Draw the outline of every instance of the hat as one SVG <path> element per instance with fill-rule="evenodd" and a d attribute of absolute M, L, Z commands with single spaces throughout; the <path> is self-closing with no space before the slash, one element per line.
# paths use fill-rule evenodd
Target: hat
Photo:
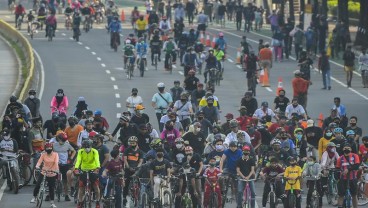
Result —
<path fill-rule="evenodd" d="M 233 119 L 234 118 L 233 114 L 229 113 L 228 112 L 225 116 L 225 118 L 229 119 Z"/>
<path fill-rule="evenodd" d="M 146 108 L 142 105 L 137 105 L 135 109 L 136 110 L 144 110 Z"/>
<path fill-rule="evenodd" d="M 311 120 L 307 120 L 307 127 L 311 127 L 314 126 L 314 121 L 310 119 Z"/>
<path fill-rule="evenodd" d="M 85 98 L 84 97 L 80 97 L 79 96 L 78 101 L 85 101 Z"/>
<path fill-rule="evenodd" d="M 241 106 L 239 109 L 239 111 L 246 110 L 248 109 L 244 106 Z"/>

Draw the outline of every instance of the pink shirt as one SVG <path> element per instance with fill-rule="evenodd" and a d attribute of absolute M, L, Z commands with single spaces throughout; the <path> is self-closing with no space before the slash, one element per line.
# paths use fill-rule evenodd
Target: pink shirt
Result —
<path fill-rule="evenodd" d="M 42 153 L 36 165 L 36 167 L 40 167 L 40 166 L 43 161 L 43 165 L 42 170 L 51 170 L 57 172 L 59 171 L 59 165 L 58 167 L 59 158 L 58 153 L 54 152 L 50 153 L 52 154 L 48 154 L 45 152 L 43 153 Z M 47 177 L 52 177 L 56 175 L 55 173 L 49 173 L 48 172 Z M 45 175 L 45 173 L 41 173 L 44 175 Z"/>

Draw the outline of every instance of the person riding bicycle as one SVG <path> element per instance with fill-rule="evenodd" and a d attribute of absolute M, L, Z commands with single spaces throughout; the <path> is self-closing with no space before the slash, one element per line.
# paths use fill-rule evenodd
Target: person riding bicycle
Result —
<path fill-rule="evenodd" d="M 197 65 L 199 62 L 198 58 L 193 49 L 193 47 L 189 47 L 184 55 L 182 59 L 183 60 L 184 70 L 184 76 L 186 77 L 188 74 L 189 70 L 193 69 L 195 70 Z"/>
<path fill-rule="evenodd" d="M 220 32 L 217 39 L 216 38 L 215 45 L 218 45 L 220 50 L 221 50 L 225 53 L 226 53 L 227 45 L 227 43 L 225 39 L 224 38 L 224 34 L 221 32 Z"/>
<path fill-rule="evenodd" d="M 23 18 L 26 13 L 25 7 L 21 5 L 23 4 L 19 3 L 17 7 L 16 7 L 14 12 L 15 16 L 15 27 L 17 27 L 18 19 L 20 16 L 23 21 Z"/>
<path fill-rule="evenodd" d="M 175 20 L 174 26 L 172 27 L 174 27 L 173 32 L 174 30 L 174 38 L 176 43 L 178 43 L 179 40 L 182 35 L 183 31 L 185 27 L 184 22 L 183 24 L 183 19 L 179 19 L 181 20 Z"/>
<path fill-rule="evenodd" d="M 320 176 L 321 174 L 321 166 L 317 161 L 316 163 L 316 158 L 313 156 L 309 156 L 306 163 L 304 164 L 303 171 L 303 177 L 307 177 L 307 185 L 308 189 L 307 200 L 307 207 L 312 207 L 313 205 L 314 204 L 310 204 L 311 200 L 312 194 L 315 190 L 316 187 L 318 189 L 316 190 L 319 194 L 319 206 L 322 207 L 322 200 L 323 194 Z"/>
<path fill-rule="evenodd" d="M 368 136 L 363 136 L 362 139 L 362 143 L 364 143 L 359 146 L 359 155 L 361 159 L 362 164 L 363 163 L 366 163 L 368 160 Z"/>
<path fill-rule="evenodd" d="M 158 60 L 160 63 L 161 59 L 161 49 L 163 44 L 161 40 L 160 39 L 159 35 L 157 35 L 155 34 L 152 38 L 151 42 L 150 40 L 151 57 L 151 62 L 153 66 L 154 64 L 154 55 L 157 54 L 158 54 Z"/>
<path fill-rule="evenodd" d="M 74 173 L 78 175 L 81 169 L 82 173 L 79 177 L 78 201 L 78 208 L 83 207 L 83 203 L 88 203 L 84 201 L 84 195 L 87 177 L 87 172 L 90 172 L 89 176 L 90 182 L 96 195 L 96 208 L 100 208 L 99 199 L 100 201 L 100 196 L 99 181 L 98 174 L 100 166 L 99 155 L 98 151 L 92 147 L 92 143 L 89 139 L 82 142 L 82 148 L 78 152 L 76 161 L 74 167 Z"/>
<path fill-rule="evenodd" d="M 56 208 L 54 201 L 55 183 L 57 178 L 57 174 L 55 172 L 59 172 L 59 158 L 58 153 L 54 152 L 53 149 L 53 144 L 51 143 L 46 143 L 45 146 L 45 150 L 46 152 L 42 154 L 37 163 L 35 166 L 36 170 L 40 170 L 40 167 L 42 163 L 43 165 L 42 170 L 37 181 L 36 187 L 34 188 L 33 193 L 33 197 L 31 201 L 31 203 L 35 203 L 37 195 L 44 177 L 46 177 L 46 180 L 49 187 L 49 194 L 50 198 L 51 208 Z M 53 172 L 49 172 L 47 173 L 43 171 L 45 171 L 53 171 Z"/>
<path fill-rule="evenodd" d="M 11 138 L 11 131 L 6 127 L 1 131 L 0 138 L 1 136 L 0 147 L 0 156 L 1 154 L 3 158 L 4 157 L 16 158 L 18 150 L 19 150 L 17 141 L 15 139 Z M 3 165 L 7 165 L 5 161 L 1 161 L 1 158 L 0 160 L 0 169 Z M 11 181 L 8 181 L 8 186 L 10 182 Z"/>
<path fill-rule="evenodd" d="M 195 76 L 196 72 L 195 70 L 191 69 L 190 71 L 189 69 L 188 76 L 185 78 L 184 83 L 184 88 L 187 92 L 187 93 L 191 94 L 197 87 L 197 84 L 201 81 Z"/>
<path fill-rule="evenodd" d="M 173 100 L 171 95 L 169 92 L 165 92 L 165 84 L 161 82 L 157 84 L 157 87 L 159 92 L 154 94 L 151 101 L 152 101 L 151 105 L 155 110 L 156 115 L 159 125 L 160 132 L 164 131 L 163 130 L 163 123 L 160 122 L 162 116 L 167 113 L 168 108 L 173 105 L 172 104 Z"/>
<path fill-rule="evenodd" d="M 87 21 L 88 18 L 90 21 L 91 15 L 91 10 L 88 6 L 84 6 L 83 8 L 82 6 L 81 13 L 84 18 L 84 21 Z"/>
<path fill-rule="evenodd" d="M 123 191 L 123 205 L 125 206 L 127 202 L 126 196 L 127 198 L 129 190 L 129 185 L 131 181 L 131 176 L 135 173 L 136 169 L 140 168 L 143 162 L 143 160 L 144 152 L 138 148 L 138 138 L 135 136 L 131 136 L 128 140 L 129 145 L 130 145 L 124 152 L 124 164 L 125 176 L 124 174 L 125 181 L 125 185 Z"/>
<path fill-rule="evenodd" d="M 254 50 L 250 50 L 249 53 L 249 55 L 247 55 L 244 61 L 245 61 L 245 67 L 246 65 L 245 71 L 246 69 L 246 75 L 247 81 L 248 91 L 251 91 L 252 88 L 256 86 L 251 86 L 257 84 L 252 82 L 256 82 L 256 80 L 254 80 L 254 78 L 257 74 L 257 70 L 259 59 L 255 54 Z M 254 88 L 253 90 L 255 90 Z"/>
<path fill-rule="evenodd" d="M 163 45 L 163 49 L 165 53 L 165 63 L 164 65 L 165 69 L 169 69 L 169 65 L 168 61 L 170 58 L 171 55 L 172 59 L 172 64 L 175 65 L 176 63 L 176 52 L 178 49 L 178 48 L 175 42 L 174 42 L 172 37 L 169 37 L 167 41 L 165 41 Z"/>
<path fill-rule="evenodd" d="M 156 159 L 151 162 L 150 169 L 150 175 L 151 187 L 153 187 L 154 199 L 155 202 L 159 202 L 159 191 L 162 180 L 158 175 L 165 176 L 169 178 L 170 178 L 171 174 L 171 166 L 169 161 L 165 159 L 164 158 L 164 149 L 160 148 L 156 150 Z M 167 185 L 170 186 L 170 184 Z"/>
<path fill-rule="evenodd" d="M 167 17 L 165 16 L 163 16 L 161 21 L 159 23 L 159 28 L 161 32 L 162 37 L 163 36 L 167 36 L 171 30 L 171 28 L 170 21 L 167 21 Z"/>
<path fill-rule="evenodd" d="M 343 149 L 343 155 L 342 155 L 337 159 L 336 168 L 341 170 L 340 180 L 339 180 L 337 185 L 339 198 L 338 199 L 338 207 L 340 208 L 344 206 L 343 201 L 344 201 L 344 197 L 346 194 L 348 182 L 349 186 L 350 194 L 352 198 L 353 207 L 357 207 L 357 192 L 358 186 L 357 188 L 358 181 L 357 174 L 360 164 L 360 159 L 358 155 L 354 153 L 352 153 L 352 148 L 350 144 L 345 143 Z"/>
<path fill-rule="evenodd" d="M 210 69 L 214 68 L 219 69 L 217 68 L 218 64 L 217 58 L 218 57 L 214 56 L 214 51 L 211 47 L 208 51 L 209 52 L 208 56 L 205 61 L 206 63 L 206 65 L 204 75 L 205 80 L 204 83 L 207 83 L 207 74 L 208 74 Z"/>
<path fill-rule="evenodd" d="M 51 27 L 52 27 L 53 31 L 53 37 L 55 37 L 55 32 L 57 28 L 57 22 L 55 14 L 55 12 L 51 12 L 51 14 L 47 17 L 45 21 L 46 27 L 46 32 L 45 37 L 48 37 L 48 28 Z"/>
<path fill-rule="evenodd" d="M 80 10 L 82 6 L 80 2 L 77 0 L 75 0 L 71 5 L 71 7 L 75 12 Z"/>
<path fill-rule="evenodd" d="M 75 12 L 74 15 L 72 24 L 73 32 L 73 39 L 77 38 L 76 37 L 75 35 L 81 35 L 80 30 L 80 25 L 82 20 L 80 15 L 79 12 Z"/>
<path fill-rule="evenodd" d="M 136 22 L 137 36 L 139 38 L 143 37 L 143 34 L 146 32 L 147 28 L 147 22 L 143 15 L 140 15 L 138 20 L 137 18 Z"/>
<path fill-rule="evenodd" d="M 68 99 L 66 95 L 64 93 L 63 89 L 58 89 L 56 95 L 52 98 L 50 106 L 51 106 L 51 113 L 57 112 L 58 114 L 63 113 L 67 114 L 67 112 L 69 105 Z"/>
<path fill-rule="evenodd" d="M 46 9 L 44 4 L 41 4 L 41 5 L 38 11 L 37 12 L 37 20 L 39 23 L 40 21 L 42 26 L 42 23 L 42 22 L 46 20 Z M 42 29 L 42 28 L 41 26 L 41 31 Z"/>
<path fill-rule="evenodd" d="M 70 17 L 72 15 L 73 11 L 73 10 L 70 5 L 71 4 L 68 4 L 64 11 L 64 13 L 66 17 Z"/>
<path fill-rule="evenodd" d="M 135 38 L 133 33 L 130 33 L 126 39 L 126 40 L 130 40 L 132 45 L 135 47 L 137 42 L 136 38 Z"/>
<path fill-rule="evenodd" d="M 220 78 L 222 81 L 223 77 L 223 73 L 222 68 L 223 70 L 223 65 L 222 61 L 223 62 L 225 58 L 225 52 L 222 50 L 221 50 L 219 45 L 217 44 L 216 43 L 214 47 L 214 51 L 213 53 L 217 60 L 217 69 L 220 70 L 220 76 L 221 76 Z"/>
<path fill-rule="evenodd" d="M 242 52 L 242 56 L 247 55 L 249 55 L 249 53 L 252 49 L 252 46 L 247 42 L 247 38 L 246 36 L 242 36 L 242 39 L 240 43 L 241 44 Z"/>
<path fill-rule="evenodd" d="M 199 35 L 199 31 L 196 32 L 194 29 L 190 29 L 188 36 L 188 46 L 193 47 L 194 45 L 197 41 Z"/>
<path fill-rule="evenodd" d="M 127 39 L 125 42 L 125 44 L 123 48 L 124 56 L 123 54 L 124 62 L 124 69 L 126 69 L 126 65 L 129 58 L 129 60 L 130 62 L 133 66 L 134 66 L 135 60 L 134 62 L 135 58 L 135 49 L 134 45 L 131 44 L 131 40 Z M 132 61 L 130 61 L 130 60 L 134 60 Z M 134 69 L 134 67 L 132 68 Z"/>
<path fill-rule="evenodd" d="M 147 71 L 147 62 L 146 57 L 147 59 L 148 46 L 146 42 L 145 42 L 143 37 L 140 37 L 137 44 L 136 45 L 137 64 L 137 68 L 138 66 L 139 68 L 138 61 L 143 61 L 144 63 L 145 68 Z"/>
<path fill-rule="evenodd" d="M 189 45 L 188 40 L 188 32 L 185 31 L 181 33 L 178 39 L 175 40 L 177 43 L 180 50 L 179 54 L 180 58 L 180 63 L 182 67 L 183 65 L 183 57 Z"/>
<path fill-rule="evenodd" d="M 203 202 L 204 208 L 207 208 L 210 203 L 210 194 L 212 191 L 213 186 L 215 186 L 215 191 L 217 195 L 217 203 L 219 207 L 222 205 L 222 197 L 221 190 L 218 180 L 219 182 L 219 177 L 221 174 L 220 170 L 216 167 L 216 158 L 213 157 L 209 159 L 209 167 L 204 171 L 203 176 L 207 179 L 205 183 L 204 197 Z"/>
<path fill-rule="evenodd" d="M 35 21 L 35 16 L 33 14 L 33 10 L 30 10 L 28 14 L 27 15 L 28 28 L 28 32 L 30 32 L 31 28 L 32 23 L 33 24 L 37 24 L 37 28 L 38 27 L 38 23 L 33 21 Z"/>
<path fill-rule="evenodd" d="M 281 162 L 282 162 L 283 166 L 286 166 L 288 163 L 289 153 L 285 151 L 285 150 L 281 148 L 281 141 L 278 139 L 273 139 L 270 144 L 272 148 L 270 151 L 265 152 L 265 154 L 263 163 L 262 167 L 263 166 L 267 165 L 267 162 L 271 160 L 271 158 L 275 157 L 276 158 Z"/>
<path fill-rule="evenodd" d="M 108 26 L 108 31 L 109 31 L 111 35 L 110 36 L 110 47 L 113 48 L 114 35 L 115 36 L 116 36 L 118 47 L 120 44 L 120 35 L 118 35 L 122 32 L 122 28 L 117 16 L 116 15 Z"/>
<path fill-rule="evenodd" d="M 300 180 L 302 175 L 302 171 L 301 167 L 297 165 L 297 159 L 293 157 L 289 157 L 288 161 L 289 161 L 290 166 L 289 166 L 285 169 L 284 176 L 286 180 L 285 185 L 285 195 L 286 193 L 288 200 L 289 198 L 291 193 L 291 189 L 292 189 L 296 199 L 296 205 L 295 203 L 296 208 L 301 208 L 301 185 Z M 289 208 L 289 204 L 287 199 L 284 202 L 284 207 Z"/>
<path fill-rule="evenodd" d="M 136 29 L 136 22 L 139 18 L 140 17 L 140 13 L 137 6 L 135 6 L 131 13 L 131 22 L 133 29 Z"/>

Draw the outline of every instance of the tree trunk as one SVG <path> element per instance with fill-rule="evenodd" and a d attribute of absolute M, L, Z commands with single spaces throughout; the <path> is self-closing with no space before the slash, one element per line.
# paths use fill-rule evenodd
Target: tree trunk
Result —
<path fill-rule="evenodd" d="M 268 0 L 263 0 L 264 10 L 265 8 L 266 14 L 266 23 L 269 24 L 269 20 L 268 17 L 270 14 L 270 8 L 268 2 Z"/>
<path fill-rule="evenodd" d="M 348 34 L 347 37 L 347 41 L 348 43 L 351 42 L 349 27 L 349 18 L 348 5 L 348 1 L 346 0 L 338 0 L 338 20 L 342 21 L 344 23 L 344 27 L 345 27 Z"/>
<path fill-rule="evenodd" d="M 289 0 L 289 12 L 290 18 L 294 23 L 295 21 L 295 15 L 294 12 L 295 14 L 294 7 L 294 1 L 293 0 Z"/>
<path fill-rule="evenodd" d="M 305 0 L 300 0 L 300 14 L 299 21 L 302 29 L 303 27 L 304 29 L 304 21 L 305 5 Z"/>
<path fill-rule="evenodd" d="M 360 16 L 359 21 L 357 35 L 356 33 L 355 45 L 359 45 L 363 47 L 368 48 L 368 7 L 368 1 L 366 0 L 360 0 Z"/>

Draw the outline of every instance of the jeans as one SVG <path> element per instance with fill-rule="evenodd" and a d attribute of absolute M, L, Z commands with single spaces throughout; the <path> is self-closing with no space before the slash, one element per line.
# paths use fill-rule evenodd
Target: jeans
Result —
<path fill-rule="evenodd" d="M 322 71 L 323 84 L 324 88 L 329 87 L 331 87 L 330 82 L 331 84 L 331 70 L 327 69 L 329 70 L 326 70 Z"/>
<path fill-rule="evenodd" d="M 38 179 L 37 182 L 36 186 L 33 192 L 33 196 L 36 197 L 39 191 L 41 184 L 43 180 L 43 177 L 46 177 L 46 181 L 49 188 L 49 192 L 50 200 L 52 201 L 54 200 L 55 184 L 57 176 L 49 177 L 43 176 L 45 175 L 40 174 Z"/>
<path fill-rule="evenodd" d="M 237 203 L 237 207 L 242 207 L 243 195 L 246 184 L 246 182 L 244 181 L 238 181 L 238 186 Z M 249 184 L 249 185 L 251 192 L 251 208 L 254 208 L 255 206 L 255 188 L 254 181 L 250 181 Z"/>
<path fill-rule="evenodd" d="M 114 194 L 115 200 L 115 208 L 120 208 L 122 207 L 121 203 L 122 199 L 122 186 L 117 182 L 115 182 L 115 196 Z M 112 188 L 113 182 L 113 180 L 119 180 L 117 179 L 109 179 L 106 188 L 105 187 L 104 197 L 108 197 L 110 194 L 110 192 L 113 187 Z"/>

